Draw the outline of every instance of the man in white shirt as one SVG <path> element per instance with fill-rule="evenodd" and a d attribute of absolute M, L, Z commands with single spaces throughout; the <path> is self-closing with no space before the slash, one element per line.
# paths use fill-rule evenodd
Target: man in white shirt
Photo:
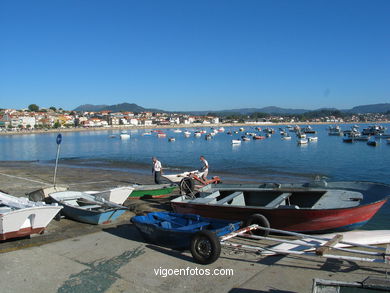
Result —
<path fill-rule="evenodd" d="M 153 164 L 152 173 L 153 175 L 154 173 L 154 178 L 155 184 L 161 184 L 161 177 L 162 167 L 161 163 L 156 157 L 152 157 Z"/>
<path fill-rule="evenodd" d="M 203 165 L 201 169 L 201 172 L 203 172 L 202 179 L 205 181 L 207 181 L 208 170 L 209 166 L 207 160 L 203 157 L 205 156 L 200 156 L 200 161 L 201 161 Z"/>

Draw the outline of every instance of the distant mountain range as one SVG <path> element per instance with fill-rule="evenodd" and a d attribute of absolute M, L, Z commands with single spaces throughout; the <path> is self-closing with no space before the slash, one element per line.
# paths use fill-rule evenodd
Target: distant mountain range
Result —
<path fill-rule="evenodd" d="M 247 115 L 258 112 L 263 113 L 280 115 L 297 114 L 322 110 L 338 110 L 334 108 L 325 108 L 313 110 L 301 109 L 293 109 L 276 107 L 272 106 L 260 108 L 247 108 L 226 110 L 192 111 L 169 111 L 157 109 L 151 109 L 145 108 L 133 103 L 123 103 L 115 105 L 92 105 L 90 104 L 82 105 L 74 109 L 74 111 L 83 111 L 94 112 L 103 111 L 122 112 L 120 111 L 129 112 L 168 112 L 183 113 L 197 115 L 205 115 L 209 113 L 215 113 L 219 115 L 228 115 L 233 113 Z M 340 111 L 350 113 L 358 113 L 362 114 L 371 113 L 385 113 L 390 111 L 390 103 L 383 103 L 381 104 L 374 104 L 357 106 L 350 109 L 339 110 Z"/>
<path fill-rule="evenodd" d="M 156 109 L 150 109 L 144 108 L 136 104 L 132 103 L 120 103 L 122 104 L 110 105 L 95 105 L 87 104 L 79 106 L 72 111 L 91 112 L 107 111 L 118 112 L 167 112 L 162 110 Z"/>

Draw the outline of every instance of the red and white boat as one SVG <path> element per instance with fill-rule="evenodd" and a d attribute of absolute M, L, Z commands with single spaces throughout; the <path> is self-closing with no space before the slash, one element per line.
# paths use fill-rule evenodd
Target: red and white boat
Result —
<path fill-rule="evenodd" d="M 46 204 L 43 202 L 36 202 L 30 201 L 26 198 L 22 198 L 16 197 L 0 192 L 0 240 L 5 240 L 13 238 L 24 237 L 33 234 L 38 234 L 43 233 L 45 229 L 50 222 L 58 213 L 63 207 L 56 204 Z"/>
<path fill-rule="evenodd" d="M 299 184 L 280 184 L 276 183 L 252 184 L 210 184 L 200 189 L 196 197 L 180 196 L 170 202 L 176 213 L 185 213 L 198 214 L 202 216 L 237 221 L 244 221 L 247 226 L 254 223 L 277 229 L 306 233 L 323 233 L 352 230 L 360 227 L 367 223 L 386 202 L 390 193 L 390 185 L 366 182 L 335 182 L 315 181 L 311 183 Z"/>

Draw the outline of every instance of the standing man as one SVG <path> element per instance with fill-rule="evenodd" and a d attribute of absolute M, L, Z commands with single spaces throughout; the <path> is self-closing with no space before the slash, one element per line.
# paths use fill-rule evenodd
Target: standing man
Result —
<path fill-rule="evenodd" d="M 162 167 L 161 163 L 156 157 L 152 157 L 153 164 L 152 173 L 153 175 L 154 173 L 154 180 L 155 184 L 161 184 L 161 177 Z"/>
<path fill-rule="evenodd" d="M 201 170 L 203 173 L 202 177 L 201 178 L 205 181 L 209 180 L 207 179 L 208 171 L 209 166 L 207 160 L 203 157 L 205 156 L 200 156 L 200 160 L 202 163 L 203 164 Z"/>

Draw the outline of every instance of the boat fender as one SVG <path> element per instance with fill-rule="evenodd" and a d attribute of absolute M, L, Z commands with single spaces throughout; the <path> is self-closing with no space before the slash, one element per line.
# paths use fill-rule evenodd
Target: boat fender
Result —
<path fill-rule="evenodd" d="M 182 194 L 189 194 L 193 193 L 193 192 L 195 188 L 195 184 L 192 178 L 188 177 L 184 177 L 180 182 L 180 190 Z"/>
<path fill-rule="evenodd" d="M 246 220 L 245 225 L 245 226 L 249 226 L 253 224 L 256 224 L 262 227 L 266 228 L 270 228 L 270 224 L 267 218 L 264 216 L 260 214 L 253 214 Z M 253 234 L 261 236 L 268 236 L 269 232 L 270 231 L 262 230 L 256 230 L 252 231 Z"/>
<path fill-rule="evenodd" d="M 203 230 L 198 232 L 192 237 L 191 241 L 190 250 L 193 257 L 196 262 L 200 264 L 210 264 L 214 262 L 219 258 L 221 251 L 221 245 L 217 236 L 212 232 L 208 230 Z"/>

